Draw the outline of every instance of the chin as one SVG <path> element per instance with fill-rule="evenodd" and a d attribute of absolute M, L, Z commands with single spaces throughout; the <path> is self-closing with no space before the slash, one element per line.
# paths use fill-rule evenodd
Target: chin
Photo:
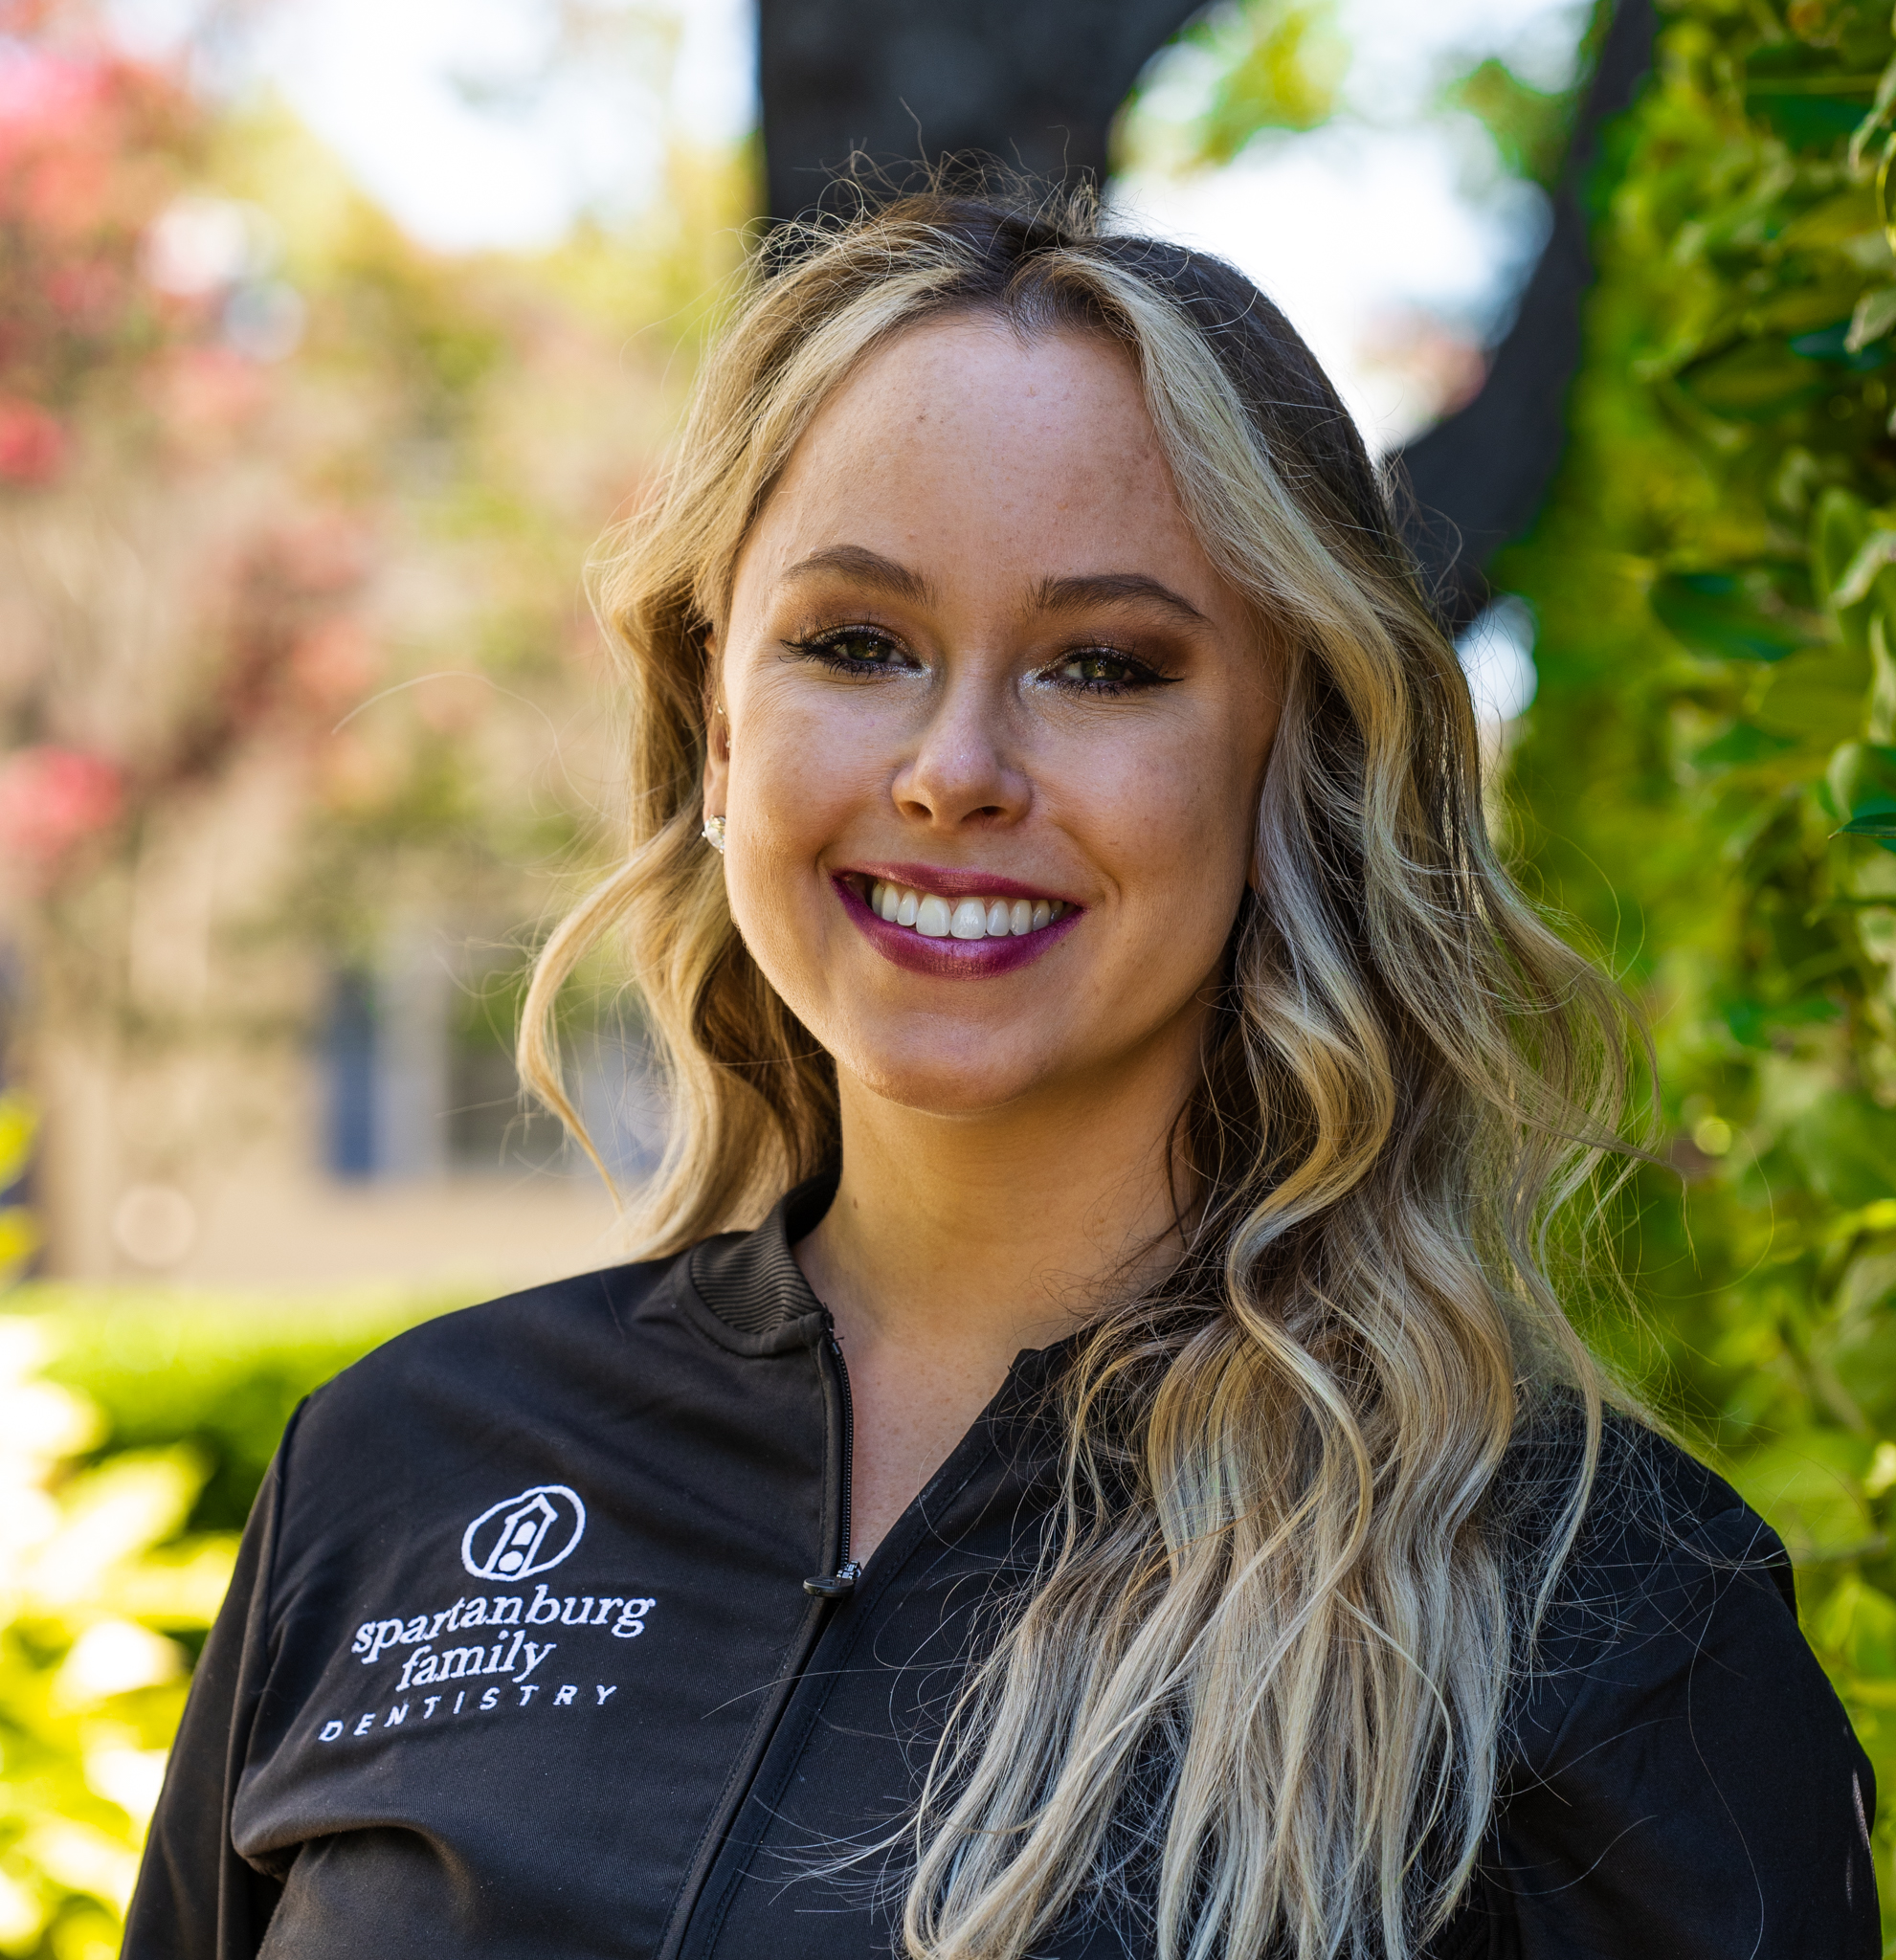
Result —
<path fill-rule="evenodd" d="M 837 1064 L 873 1095 L 903 1107 L 945 1118 L 977 1117 L 1011 1104 L 1047 1080 L 1048 1069 L 1024 1058 L 996 1057 L 990 1042 L 979 1057 L 944 1053 L 939 1041 L 926 1044 L 926 1051 L 839 1054 Z"/>

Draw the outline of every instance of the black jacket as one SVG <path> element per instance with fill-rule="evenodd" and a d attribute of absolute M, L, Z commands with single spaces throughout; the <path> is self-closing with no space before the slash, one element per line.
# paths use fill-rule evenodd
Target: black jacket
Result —
<path fill-rule="evenodd" d="M 824 1853 L 873 1838 L 902 1816 L 960 1670 L 976 1603 L 1021 1568 L 1048 1499 L 1036 1389 L 1047 1361 L 1030 1354 L 848 1590 L 807 1591 L 846 1564 L 847 1382 L 824 1315 L 788 1251 L 820 1213 L 823 1192 L 796 1192 L 758 1233 L 719 1237 L 674 1260 L 577 1278 L 429 1324 L 391 1342 L 309 1398 L 257 1500 L 230 1595 L 197 1672 L 129 1917 L 130 1960 L 553 1955 L 618 1960 L 866 1960 L 892 1952 L 890 1872 L 812 1873 Z M 1439 1960 L 1869 1960 L 1881 1950 L 1866 1835 L 1871 1772 L 1796 1626 L 1781 1547 L 1726 1485 L 1663 1444 L 1643 1443 L 1649 1503 L 1600 1502 L 1510 1726 L 1506 1792 L 1480 1880 L 1433 1949 Z M 1061 1960 L 1126 1960 L 1152 1949 L 1121 1913 L 1081 1919 L 1043 1949 Z"/>

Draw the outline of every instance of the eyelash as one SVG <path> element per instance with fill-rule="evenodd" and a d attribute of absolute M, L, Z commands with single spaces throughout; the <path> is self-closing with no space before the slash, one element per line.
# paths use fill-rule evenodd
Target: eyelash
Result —
<path fill-rule="evenodd" d="M 1095 645 L 1069 650 L 1036 675 L 1036 679 L 1048 679 L 1064 691 L 1098 698 L 1114 698 L 1170 684 L 1178 677 L 1165 676 L 1135 657 L 1110 646 Z M 890 662 L 848 659 L 836 650 L 849 640 L 868 641 L 892 652 L 903 652 L 899 640 L 879 630 L 860 627 L 835 628 L 798 639 L 786 639 L 783 643 L 791 653 L 817 662 L 833 671 L 855 679 L 897 670 Z M 1060 666 L 1089 658 L 1104 658 L 1128 670 L 1126 679 L 1058 679 L 1057 671 Z"/>

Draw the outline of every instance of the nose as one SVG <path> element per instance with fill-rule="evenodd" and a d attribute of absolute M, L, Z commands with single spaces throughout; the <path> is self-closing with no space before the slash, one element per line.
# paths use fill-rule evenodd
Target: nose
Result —
<path fill-rule="evenodd" d="M 986 677 L 968 673 L 933 699 L 911 753 L 898 770 L 892 785 L 893 798 L 904 817 L 944 831 L 970 824 L 1003 824 L 1024 815 L 1032 800 L 1031 781 L 1019 762 L 1008 706 Z"/>

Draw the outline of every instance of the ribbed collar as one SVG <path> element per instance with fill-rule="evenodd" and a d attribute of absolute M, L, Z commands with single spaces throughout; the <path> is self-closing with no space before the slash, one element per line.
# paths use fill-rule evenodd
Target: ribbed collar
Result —
<path fill-rule="evenodd" d="M 752 1232 L 719 1235 L 694 1248 L 685 1259 L 689 1288 L 715 1322 L 721 1343 L 741 1354 L 762 1356 L 814 1345 L 827 1325 L 824 1309 L 792 1256 L 791 1247 L 813 1230 L 825 1214 L 836 1193 L 838 1178 L 833 1170 L 795 1187 L 773 1208 L 767 1219 Z"/>

